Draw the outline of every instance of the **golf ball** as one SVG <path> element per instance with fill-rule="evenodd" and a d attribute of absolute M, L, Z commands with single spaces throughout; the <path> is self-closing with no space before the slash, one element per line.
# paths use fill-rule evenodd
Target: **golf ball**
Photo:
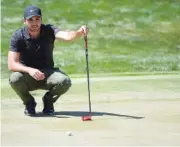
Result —
<path fill-rule="evenodd" d="M 68 136 L 72 136 L 72 132 L 70 131 L 68 131 L 67 134 Z"/>

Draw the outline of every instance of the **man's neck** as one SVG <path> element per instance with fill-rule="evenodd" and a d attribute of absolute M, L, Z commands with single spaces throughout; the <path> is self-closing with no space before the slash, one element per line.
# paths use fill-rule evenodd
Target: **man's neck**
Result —
<path fill-rule="evenodd" d="M 40 28 L 38 32 L 33 32 L 29 30 L 28 31 L 29 34 L 32 39 L 36 39 L 37 38 L 40 36 Z"/>

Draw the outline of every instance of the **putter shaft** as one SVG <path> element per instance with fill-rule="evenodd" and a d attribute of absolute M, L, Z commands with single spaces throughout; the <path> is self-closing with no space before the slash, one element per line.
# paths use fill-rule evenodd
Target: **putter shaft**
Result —
<path fill-rule="evenodd" d="M 91 113 L 91 106 L 90 93 L 90 87 L 89 74 L 89 68 L 88 55 L 88 49 L 87 36 L 84 36 L 85 44 L 85 49 L 86 61 L 86 65 L 87 77 L 88 89 L 88 93 L 89 107 L 89 113 Z"/>

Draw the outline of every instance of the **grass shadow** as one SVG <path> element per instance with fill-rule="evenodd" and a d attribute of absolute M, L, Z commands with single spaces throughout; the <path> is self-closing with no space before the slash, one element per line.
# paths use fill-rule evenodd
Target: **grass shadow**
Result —
<path fill-rule="evenodd" d="M 87 111 L 59 111 L 61 112 L 56 112 L 52 115 L 45 115 L 41 112 L 38 113 L 34 116 L 32 117 L 52 117 L 63 118 L 78 117 L 85 116 L 89 115 L 89 112 Z M 122 117 L 130 119 L 142 119 L 146 117 L 137 116 L 125 115 L 115 113 L 101 112 L 91 112 L 91 115 L 94 116 L 102 116 L 106 115 L 107 116 L 111 116 Z"/>
<path fill-rule="evenodd" d="M 89 112 L 87 111 L 62 111 L 58 112 L 55 112 L 54 116 L 55 114 L 58 118 L 58 116 L 62 117 L 60 116 L 65 116 L 78 117 L 85 116 L 89 115 Z M 101 112 L 91 112 L 91 115 L 94 116 L 103 116 L 105 115 L 110 116 L 123 117 L 133 119 L 142 119 L 146 117 L 133 116 L 129 115 L 124 115 L 115 113 Z"/>

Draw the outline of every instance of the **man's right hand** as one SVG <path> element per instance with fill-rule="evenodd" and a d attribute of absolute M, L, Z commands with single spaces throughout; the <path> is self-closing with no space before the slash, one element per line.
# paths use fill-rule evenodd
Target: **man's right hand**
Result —
<path fill-rule="evenodd" d="M 33 77 L 35 79 L 39 81 L 39 80 L 43 80 L 45 78 L 45 74 L 40 71 L 40 70 L 32 68 L 29 68 L 28 71 L 29 75 Z"/>

